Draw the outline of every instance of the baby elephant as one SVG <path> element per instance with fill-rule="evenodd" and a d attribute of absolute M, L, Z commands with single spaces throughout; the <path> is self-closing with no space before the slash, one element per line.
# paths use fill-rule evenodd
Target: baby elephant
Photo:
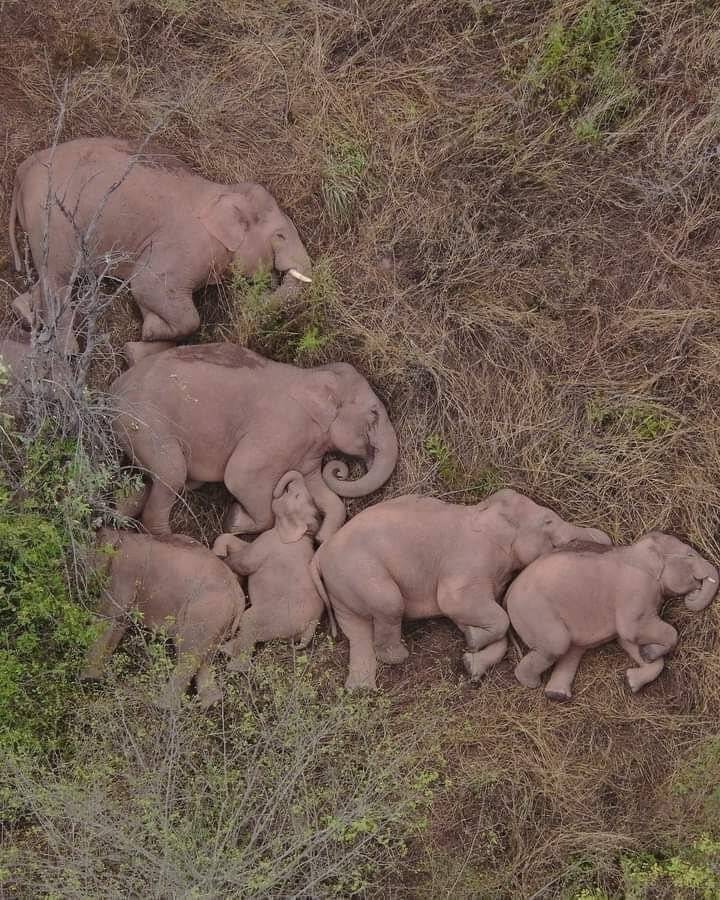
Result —
<path fill-rule="evenodd" d="M 652 531 L 633 544 L 621 547 L 590 545 L 560 550 L 538 559 L 519 575 L 506 594 L 506 606 L 512 625 L 530 649 L 515 669 L 516 678 L 527 687 L 539 687 L 542 672 L 555 665 L 544 693 L 551 699 L 566 700 L 570 698 L 572 685 L 580 660 L 586 650 L 616 639 L 637 665 L 626 672 L 629 687 L 634 693 L 655 679 L 663 669 L 665 655 L 671 651 L 678 639 L 677 631 L 658 616 L 663 599 L 683 596 L 687 608 L 695 611 L 706 608 L 718 590 L 718 571 L 692 548 L 673 537 Z"/>
<path fill-rule="evenodd" d="M 144 625 L 154 629 L 165 628 L 174 641 L 177 653 L 176 667 L 156 704 L 163 708 L 176 708 L 194 676 L 201 707 L 206 708 L 221 699 L 222 695 L 207 659 L 220 643 L 236 631 L 245 608 L 245 596 L 237 580 L 209 549 L 187 537 L 179 535 L 158 538 L 132 532 L 101 529 L 98 535 L 96 557 L 98 571 L 109 571 L 109 583 L 99 615 L 105 625 L 88 654 L 82 678 L 99 680 L 102 676 L 105 660 L 117 646 L 129 624 L 128 613 L 140 611 Z"/>
<path fill-rule="evenodd" d="M 323 601 L 312 582 L 309 566 L 314 554 L 313 538 L 319 528 L 319 515 L 301 474 L 291 470 L 276 485 L 272 505 L 275 521 L 275 527 L 265 532 L 252 543 L 245 542 L 230 534 L 223 534 L 216 539 L 213 549 L 237 575 L 248 575 L 248 592 L 251 605 L 244 615 L 237 637 L 220 648 L 232 658 L 227 670 L 242 671 L 247 669 L 255 643 L 280 638 L 299 638 L 301 649 L 309 644 L 323 613 Z"/>

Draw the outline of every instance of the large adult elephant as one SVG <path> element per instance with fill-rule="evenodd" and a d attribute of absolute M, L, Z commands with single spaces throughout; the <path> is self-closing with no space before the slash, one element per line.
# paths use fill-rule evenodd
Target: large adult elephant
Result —
<path fill-rule="evenodd" d="M 173 348 L 144 357 L 116 380 L 111 388 L 115 406 L 114 430 L 123 449 L 152 476 L 152 485 L 142 510 L 142 521 L 151 534 L 169 533 L 169 515 L 178 492 L 186 485 L 223 481 L 235 499 L 226 516 L 225 531 L 236 533 L 257 533 L 273 527 L 272 497 L 277 483 L 288 470 L 299 471 L 324 518 L 317 540 L 324 540 L 341 526 L 347 513 L 340 497 L 361 497 L 379 488 L 390 477 L 399 455 L 396 436 L 384 406 L 361 375 L 350 364 L 338 363 L 307 369 L 272 361 L 230 342 Z M 322 466 L 324 456 L 333 450 L 364 460 L 369 470 L 356 481 L 346 480 L 347 468 L 339 459 Z"/>
<path fill-rule="evenodd" d="M 174 340 L 192 334 L 200 325 L 192 294 L 207 283 L 216 283 L 229 268 L 246 275 L 273 268 L 285 275 L 271 302 L 282 302 L 310 280 L 311 262 L 294 225 L 263 186 L 253 183 L 217 184 L 198 175 L 166 151 L 108 137 L 75 140 L 33 154 L 17 169 L 8 230 L 16 267 L 20 271 L 21 260 L 15 237 L 16 220 L 27 234 L 38 281 L 31 290 L 15 299 L 15 309 L 30 322 L 36 314 L 47 315 L 49 298 L 53 297 L 57 325 L 69 351 L 75 349 L 70 298 L 73 278 L 85 271 L 126 279 L 143 315 L 143 341 Z"/>

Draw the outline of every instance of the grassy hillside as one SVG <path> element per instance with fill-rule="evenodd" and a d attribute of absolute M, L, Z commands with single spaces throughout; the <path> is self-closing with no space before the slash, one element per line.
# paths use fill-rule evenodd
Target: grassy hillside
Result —
<path fill-rule="evenodd" d="M 85 135 L 152 136 L 204 174 L 220 181 L 256 180 L 266 185 L 295 221 L 318 267 L 311 291 L 278 316 L 267 317 L 254 301 L 259 286 L 236 280 L 197 298 L 204 324 L 198 340 L 236 339 L 267 355 L 304 365 L 345 358 L 369 378 L 388 407 L 401 440 L 401 463 L 378 499 L 416 491 L 468 503 L 505 484 L 517 488 L 581 524 L 601 526 L 619 541 L 662 527 L 720 560 L 720 203 L 720 9 L 708 0 L 429 0 L 345 2 L 279 0 L 0 0 L 0 221 L 7 221 L 14 170 L 28 154 L 53 140 Z M 666 614 L 682 638 L 662 677 L 639 696 L 630 696 L 622 677 L 628 661 L 612 646 L 585 657 L 572 703 L 555 706 L 513 680 L 517 648 L 476 688 L 461 673 L 462 638 L 447 621 L 406 627 L 411 656 L 405 665 L 380 671 L 381 695 L 349 700 L 340 691 L 348 645 L 328 646 L 323 637 L 301 661 L 286 647 L 263 649 L 255 676 L 227 676 L 225 708 L 204 717 L 190 706 L 177 717 L 158 715 L 143 699 L 144 684 L 163 663 L 162 648 L 134 639 L 107 691 L 80 690 L 60 640 L 46 652 L 59 730 L 50 759 L 29 740 L 8 762 L 0 838 L 0 891 L 12 896 L 109 896 L 548 897 L 720 897 L 720 638 L 720 606 L 698 615 L 673 606 Z M 70 477 L 46 433 L 52 470 L 61 482 L 52 504 L 34 502 L 23 472 L 47 472 L 26 441 L 44 427 L 36 414 L 31 430 L 9 434 L 0 504 L 6 546 L 27 554 L 29 541 L 16 539 L 17 515 L 38 516 L 57 530 L 40 564 L 56 577 L 59 545 L 72 560 L 115 479 L 114 463 L 92 435 L 61 425 L 60 436 L 91 461 L 91 474 Z M 121 296 L 103 318 L 102 362 L 89 373 L 93 389 L 101 390 L 122 367 L 117 350 L 141 331 L 131 299 Z M 175 528 L 209 540 L 218 534 L 225 494 L 213 487 L 177 505 Z M 24 283 L 11 271 L 7 233 L 0 231 L 0 314 Z M 4 597 L 26 597 L 16 565 L 0 588 L 0 626 L 10 635 Z M 75 603 L 92 594 L 74 582 L 69 562 L 65 579 Z M 80 482 L 90 498 L 80 511 L 66 507 Z M 42 710 L 44 674 L 34 670 L 34 709 Z M 82 643 L 84 623 L 74 620 L 72 634 Z"/>

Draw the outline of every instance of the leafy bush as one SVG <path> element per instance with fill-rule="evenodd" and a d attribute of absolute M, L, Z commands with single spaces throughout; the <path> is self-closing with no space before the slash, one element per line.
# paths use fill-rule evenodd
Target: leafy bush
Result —
<path fill-rule="evenodd" d="M 44 440 L 41 436 L 23 447 L 24 465 L 20 489 L 12 493 L 6 476 L 0 471 L 0 747 L 33 750 L 57 748 L 61 741 L 63 720 L 77 693 L 76 673 L 93 632 L 88 605 L 94 589 L 85 582 L 81 558 L 90 539 L 93 510 L 90 498 L 109 481 L 109 473 L 93 473 L 86 458 L 71 441 Z"/>
<path fill-rule="evenodd" d="M 4 886 L 12 895 L 192 897 L 356 896 L 377 888 L 402 861 L 410 838 L 424 830 L 434 788 L 440 781 L 441 758 L 418 750 L 424 738 L 422 727 L 408 717 L 405 729 L 388 729 L 389 699 L 350 696 L 330 683 L 333 675 L 325 675 L 331 649 L 318 649 L 319 666 L 309 667 L 306 656 L 296 656 L 294 673 L 277 664 L 270 653 L 261 654 L 249 677 L 240 676 L 225 688 L 225 706 L 217 720 L 209 720 L 190 700 L 178 714 L 161 714 L 139 698 L 149 686 L 137 681 L 130 689 L 114 686 L 113 694 L 90 699 L 77 711 L 73 754 L 51 774 L 37 765 L 6 757 L 4 763 L 19 812 L 34 823 L 7 841 L 0 869 L 5 869 Z"/>

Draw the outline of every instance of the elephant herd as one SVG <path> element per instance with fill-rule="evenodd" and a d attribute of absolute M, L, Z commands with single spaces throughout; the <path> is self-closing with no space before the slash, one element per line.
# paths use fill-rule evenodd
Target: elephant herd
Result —
<path fill-rule="evenodd" d="M 18 168 L 10 213 L 10 241 L 17 268 L 21 263 L 15 228 L 24 230 L 38 280 L 14 301 L 14 308 L 36 332 L 52 321 L 69 364 L 78 347 L 72 296 L 73 281 L 85 270 L 126 280 L 143 315 L 142 340 L 125 345 L 128 368 L 110 385 L 115 439 L 127 458 L 146 474 L 147 486 L 121 510 L 140 521 L 136 530 L 99 529 L 92 564 L 106 575 L 97 639 L 89 651 L 83 676 L 97 679 L 135 614 L 150 628 L 165 628 L 178 650 L 175 669 L 157 702 L 164 707 L 177 706 L 193 679 L 200 703 L 208 707 L 222 697 L 210 663 L 218 648 L 230 658 L 228 669 L 246 670 L 256 643 L 284 637 L 306 647 L 326 611 L 334 634 L 336 621 L 350 643 L 347 689 L 376 688 L 377 662 L 400 664 L 408 655 L 401 631 L 403 620 L 446 616 L 456 623 L 467 642 L 462 664 L 474 682 L 506 655 L 510 625 L 527 648 L 514 673 L 523 686 L 536 687 L 552 667 L 544 692 L 552 699 L 569 699 L 580 659 L 587 650 L 616 639 L 635 664 L 625 674 L 633 692 L 658 676 L 679 635 L 659 616 L 664 599 L 681 596 L 692 611 L 706 608 L 718 589 L 718 572 L 692 548 L 671 536 L 652 531 L 631 545 L 617 546 L 600 530 L 577 526 L 514 490 L 502 489 L 473 507 L 411 494 L 369 506 L 346 523 L 344 498 L 368 496 L 389 481 L 398 460 L 398 439 L 384 405 L 360 372 L 344 362 L 307 369 L 272 361 L 233 343 L 175 345 L 200 327 L 192 292 L 232 270 L 247 275 L 272 267 L 283 279 L 267 302 L 281 303 L 312 279 L 311 262 L 296 229 L 265 189 L 255 184 L 220 185 L 205 180 L 167 152 L 109 138 L 75 140 L 32 155 Z M 233 499 L 213 548 L 170 531 L 171 511 L 179 493 L 209 482 L 223 482 Z M 0 339 L 0 360 L 13 378 L 23 380 L 31 343 L 24 331 Z M 338 453 L 364 462 L 365 474 L 352 481 L 346 462 L 326 456 Z"/>

